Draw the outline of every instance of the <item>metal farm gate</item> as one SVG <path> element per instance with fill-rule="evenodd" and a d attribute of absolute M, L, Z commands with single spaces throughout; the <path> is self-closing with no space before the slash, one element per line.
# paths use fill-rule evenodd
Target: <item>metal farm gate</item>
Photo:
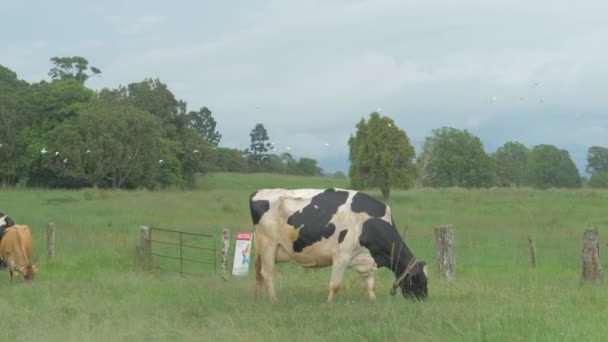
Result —
<path fill-rule="evenodd" d="M 216 254 L 217 252 L 215 235 L 192 233 L 154 227 L 150 227 L 150 254 L 158 258 L 158 262 L 155 263 L 157 269 L 180 273 L 180 275 L 204 276 L 204 271 L 212 269 L 214 274 L 217 274 L 216 265 Z M 202 271 L 199 273 L 194 273 L 197 271 Z M 173 262 L 166 261 L 171 259 Z"/>

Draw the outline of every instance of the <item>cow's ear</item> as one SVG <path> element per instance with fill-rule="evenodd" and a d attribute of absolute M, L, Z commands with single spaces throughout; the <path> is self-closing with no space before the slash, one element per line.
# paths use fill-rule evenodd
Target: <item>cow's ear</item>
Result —
<path fill-rule="evenodd" d="M 33 271 L 36 272 L 37 272 L 38 269 L 37 264 L 33 264 L 35 265 L 32 265 Z"/>
<path fill-rule="evenodd" d="M 422 262 L 419 262 L 421 269 L 423 273 L 427 278 L 428 276 L 428 270 L 427 265 L 425 261 L 420 261 Z"/>

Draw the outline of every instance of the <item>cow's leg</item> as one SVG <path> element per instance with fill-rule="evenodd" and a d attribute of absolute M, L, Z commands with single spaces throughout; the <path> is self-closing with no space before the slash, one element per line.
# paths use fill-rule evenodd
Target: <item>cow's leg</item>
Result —
<path fill-rule="evenodd" d="M 372 302 L 375 302 L 376 298 L 375 291 L 375 280 L 373 275 L 374 274 L 370 272 L 370 273 L 362 275 L 362 278 L 365 285 L 367 289 L 369 297 Z"/>
<path fill-rule="evenodd" d="M 276 303 L 277 302 L 274 286 L 274 277 L 273 273 L 275 262 L 275 258 L 277 246 L 273 246 L 268 248 L 265 253 L 261 256 L 261 275 L 268 288 L 268 293 L 270 298 L 272 302 Z"/>
<path fill-rule="evenodd" d="M 340 287 L 343 276 L 346 269 L 348 267 L 349 259 L 343 256 L 338 255 L 338 256 L 334 258 L 333 262 L 331 278 L 330 283 L 330 288 L 328 297 L 327 302 L 331 302 L 336 295 Z"/>
<path fill-rule="evenodd" d="M 14 275 L 12 270 L 9 266 L 9 278 L 11 282 L 13 279 L 13 277 Z"/>
<path fill-rule="evenodd" d="M 256 248 L 256 251 L 254 257 L 255 273 L 256 277 L 256 281 L 254 297 L 256 299 L 259 297 L 260 293 L 262 287 L 264 282 L 264 278 L 262 276 L 261 271 L 262 263 L 261 259 L 260 254 Z"/>
<path fill-rule="evenodd" d="M 266 239 L 259 235 L 258 233 L 256 241 L 256 258 L 260 259 L 255 261 L 260 263 L 259 267 L 260 271 L 259 273 L 261 277 L 260 279 L 256 273 L 256 290 L 257 292 L 262 283 L 266 283 L 269 296 L 272 302 L 276 302 L 276 296 L 274 287 L 273 274 L 274 267 L 276 260 L 276 256 L 278 247 L 278 243 L 273 242 L 271 239 Z M 257 273 L 257 266 L 256 267 L 256 271 Z"/>

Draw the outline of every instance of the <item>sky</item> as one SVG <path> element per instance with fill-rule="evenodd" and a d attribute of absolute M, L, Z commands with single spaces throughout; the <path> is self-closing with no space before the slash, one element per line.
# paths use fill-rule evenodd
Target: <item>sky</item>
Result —
<path fill-rule="evenodd" d="M 508 141 L 517 141 L 529 147 L 548 143 L 567 150 L 582 174 L 590 146 L 608 146 L 608 21 L 604 19 L 608 9 L 606 1 L 439 1 L 377 0 L 145 1 L 139 0 L 51 1 L 0 0 L 0 63 L 31 83 L 47 79 L 53 56 L 83 56 L 102 71 L 100 77 L 91 78 L 86 85 L 94 89 L 111 88 L 157 77 L 193 111 L 205 106 L 211 109 L 222 137 L 220 146 L 244 149 L 250 145 L 249 133 L 258 122 L 263 124 L 278 152 L 316 159 L 326 172 L 348 171 L 348 138 L 354 133 L 356 123 L 378 110 L 405 131 L 419 154 L 425 138 L 441 126 L 465 129 L 479 137 L 489 154 Z"/>

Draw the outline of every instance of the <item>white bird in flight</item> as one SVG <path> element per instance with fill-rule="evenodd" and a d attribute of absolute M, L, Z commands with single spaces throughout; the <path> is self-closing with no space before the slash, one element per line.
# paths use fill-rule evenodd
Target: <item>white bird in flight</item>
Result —
<path fill-rule="evenodd" d="M 165 161 L 161 159 L 160 159 L 159 162 L 159 164 L 161 164 Z"/>
<path fill-rule="evenodd" d="M 192 152 L 194 153 L 198 153 L 199 151 L 200 150 L 196 149 Z"/>
<path fill-rule="evenodd" d="M 43 149 L 39 152 L 42 154 L 46 154 L 48 151 L 44 146 Z"/>
<path fill-rule="evenodd" d="M 55 151 L 55 156 L 59 155 L 59 154 L 58 150 L 56 153 Z"/>
<path fill-rule="evenodd" d="M 63 163 L 67 163 L 68 159 L 66 157 L 63 161 Z"/>
<path fill-rule="evenodd" d="M 86 154 L 90 153 L 92 151 L 89 149 L 87 149 Z"/>

